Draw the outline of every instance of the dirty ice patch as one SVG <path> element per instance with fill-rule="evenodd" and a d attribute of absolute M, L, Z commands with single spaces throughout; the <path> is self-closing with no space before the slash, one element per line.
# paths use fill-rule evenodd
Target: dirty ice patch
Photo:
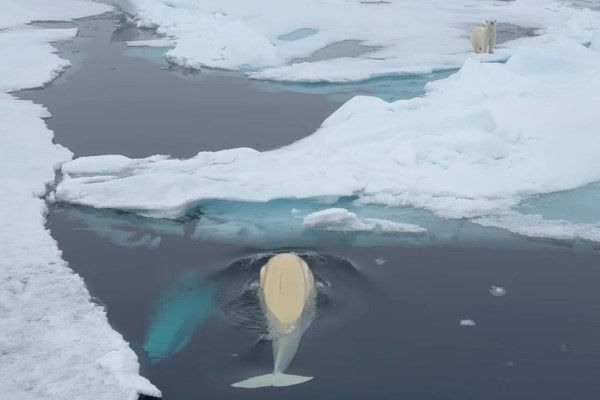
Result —
<path fill-rule="evenodd" d="M 469 40 L 471 30 L 490 18 L 496 18 L 500 23 L 532 29 L 555 38 L 568 37 L 584 42 L 589 41 L 598 14 L 586 9 L 580 9 L 552 0 L 519 0 L 508 2 L 469 0 L 457 0 L 450 2 L 442 0 L 382 2 L 374 5 L 367 2 L 340 0 L 298 0 L 291 2 L 272 0 L 259 0 L 251 2 L 235 0 L 112 0 L 116 5 L 133 16 L 139 26 L 157 28 L 158 33 L 174 39 L 175 47 L 164 53 L 168 60 L 184 67 L 198 69 L 204 67 L 248 71 L 251 78 L 303 82 L 350 82 L 381 76 L 429 72 L 460 67 L 466 59 L 472 57 Z M 349 40 L 373 49 L 357 56 L 340 54 L 331 60 L 297 62 L 308 59 L 320 50 Z M 526 38 L 507 41 L 499 36 L 498 54 L 474 56 L 478 59 L 489 60 L 507 59 L 517 46 L 530 40 Z"/>
<path fill-rule="evenodd" d="M 53 143 L 53 134 L 42 120 L 51 116 L 41 105 L 17 99 L 8 92 L 42 86 L 57 76 L 69 63 L 57 57 L 49 42 L 71 39 L 77 32 L 73 29 L 40 29 L 22 25 L 35 20 L 62 20 L 101 13 L 111 9 L 104 5 L 85 1 L 65 0 L 48 1 L 38 0 L 0 1 L 0 101 L 0 246 L 0 360 L 0 384 L 3 398 L 16 400 L 69 398 L 103 400 L 135 400 L 139 393 L 157 396 L 161 393 L 147 380 L 139 375 L 139 364 L 136 356 L 122 336 L 113 330 L 108 323 L 105 311 L 93 303 L 82 279 L 69 269 L 45 224 L 47 209 L 44 199 L 48 186 L 55 181 L 55 169 L 73 156 L 66 148 Z"/>
<path fill-rule="evenodd" d="M 421 233 L 427 231 L 418 225 L 396 222 L 378 218 L 360 218 L 357 214 L 342 208 L 330 208 L 324 210 L 318 211 L 305 216 L 302 224 L 305 229 L 332 231 L 341 232 L 370 232 L 393 233 Z"/>

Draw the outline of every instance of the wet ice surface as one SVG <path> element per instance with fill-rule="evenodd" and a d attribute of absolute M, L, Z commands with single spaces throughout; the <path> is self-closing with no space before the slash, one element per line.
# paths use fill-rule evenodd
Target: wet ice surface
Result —
<path fill-rule="evenodd" d="M 513 40 L 525 37 L 531 37 L 536 36 L 537 29 L 533 28 L 522 27 L 517 25 L 505 23 L 499 23 L 497 26 L 497 39 L 496 43 L 501 44 Z"/>
<path fill-rule="evenodd" d="M 515 399 L 591 398 L 600 395 L 596 382 L 600 361 L 600 348 L 597 338 L 600 293 L 596 289 L 600 274 L 600 253 L 588 245 L 529 240 L 455 220 L 440 236 L 389 238 L 379 243 L 367 235 L 311 234 L 272 232 L 263 223 L 276 210 L 301 217 L 314 205 L 280 202 L 253 205 L 244 210 L 239 204 L 216 202 L 177 222 L 147 219 L 120 212 L 53 207 L 48 224 L 72 268 L 83 276 L 91 291 L 107 308 L 109 320 L 139 354 L 143 374 L 161 389 L 166 399 L 307 399 L 320 395 L 328 399 L 364 398 Z M 60 46 L 75 66 L 50 88 L 21 94 L 46 105 L 55 116 L 49 122 L 58 143 L 65 144 L 78 155 L 112 153 L 142 156 L 161 152 L 186 157 L 200 151 L 248 145 L 261 149 L 276 147 L 311 133 L 345 98 L 362 91 L 387 96 L 416 96 L 430 77 L 388 78 L 350 85 L 287 85 L 248 81 L 231 74 L 170 69 L 154 49 L 125 49 L 124 40 L 153 38 L 151 32 L 123 29 L 110 36 L 114 19 L 83 22 L 81 35 L 92 37 Z M 269 372 L 272 367 L 270 343 L 259 342 L 251 297 L 230 297 L 235 317 L 215 305 L 214 289 L 222 286 L 252 287 L 252 274 L 238 270 L 239 262 L 273 247 L 303 248 L 339 257 L 328 266 L 318 259 L 311 264 L 329 285 L 320 316 L 306 333 L 289 372 L 314 376 L 314 381 L 287 389 L 246 391 L 228 386 L 244 378 Z M 507 296 L 490 296 L 490 287 L 500 283 L 511 292 Z M 231 222 L 251 219 L 232 236 Z M 467 316 L 478 324 L 471 329 L 456 323 Z M 436 224 L 440 221 L 417 213 L 422 222 Z M 481 249 L 465 245 L 477 236 Z M 257 105 L 251 116 L 242 111 Z M 231 102 L 241 112 L 231 113 Z M 491 242 L 504 248 L 489 249 Z M 547 212 L 561 213 L 550 206 Z"/>
<path fill-rule="evenodd" d="M 292 60 L 292 63 L 311 62 L 334 59 L 341 57 L 355 57 L 370 52 L 374 51 L 378 48 L 374 47 L 361 45 L 361 41 L 357 40 L 347 40 L 335 43 L 326 46 L 318 50 L 310 57 Z"/>

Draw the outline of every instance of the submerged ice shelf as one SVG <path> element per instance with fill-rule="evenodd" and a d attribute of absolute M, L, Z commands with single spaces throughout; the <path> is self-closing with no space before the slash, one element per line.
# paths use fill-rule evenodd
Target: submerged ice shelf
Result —
<path fill-rule="evenodd" d="M 164 240 L 187 238 L 201 241 L 243 244 L 265 249 L 293 247 L 331 245 L 379 246 L 383 245 L 428 246 L 451 245 L 493 248 L 525 248 L 553 246 L 560 243 L 548 236 L 534 241 L 528 239 L 528 235 L 521 236 L 512 234 L 505 229 L 490 228 L 478 223 L 462 220 L 441 218 L 430 212 L 409 207 L 363 206 L 354 204 L 355 198 L 342 198 L 333 203 L 314 200 L 277 200 L 261 202 L 209 201 L 196 208 L 190 209 L 183 218 L 176 220 L 149 218 L 130 213 L 74 206 L 55 206 L 52 213 L 118 246 L 131 247 L 146 247 L 153 250 L 161 248 Z M 337 213 L 345 215 L 352 213 L 358 217 L 347 219 L 337 219 L 335 224 L 326 224 L 322 218 L 317 230 L 304 223 L 306 217 L 324 212 L 332 213 L 331 208 L 345 210 Z M 374 219 L 399 224 L 403 229 L 392 232 L 383 230 L 375 223 L 362 230 L 352 229 L 355 222 Z M 575 243 L 578 237 L 564 238 L 562 243 L 581 249 L 590 249 L 586 243 Z"/>

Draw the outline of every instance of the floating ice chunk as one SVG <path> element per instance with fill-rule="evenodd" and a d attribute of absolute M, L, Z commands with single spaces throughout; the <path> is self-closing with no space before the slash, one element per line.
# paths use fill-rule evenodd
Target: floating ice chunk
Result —
<path fill-rule="evenodd" d="M 489 291 L 493 296 L 500 297 L 506 295 L 506 291 L 503 287 L 492 285 Z"/>
<path fill-rule="evenodd" d="M 342 208 L 332 208 L 312 213 L 304 217 L 303 222 L 304 228 L 318 230 L 345 232 L 372 232 L 377 231 L 385 233 L 421 233 L 427 230 L 417 225 L 396 222 L 383 219 L 373 218 L 362 218 L 354 213 Z"/>
<path fill-rule="evenodd" d="M 476 324 L 473 320 L 469 319 L 463 319 L 461 320 L 460 321 L 460 326 L 475 326 Z"/>
<path fill-rule="evenodd" d="M 375 263 L 378 265 L 382 265 L 386 263 L 386 259 L 382 257 L 380 257 L 375 259 Z"/>

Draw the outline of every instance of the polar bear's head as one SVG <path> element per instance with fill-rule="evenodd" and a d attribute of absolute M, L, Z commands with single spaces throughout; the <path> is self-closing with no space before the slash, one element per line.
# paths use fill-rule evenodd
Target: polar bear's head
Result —
<path fill-rule="evenodd" d="M 494 19 L 490 20 L 486 20 L 486 27 L 493 29 L 496 27 L 496 20 Z"/>

